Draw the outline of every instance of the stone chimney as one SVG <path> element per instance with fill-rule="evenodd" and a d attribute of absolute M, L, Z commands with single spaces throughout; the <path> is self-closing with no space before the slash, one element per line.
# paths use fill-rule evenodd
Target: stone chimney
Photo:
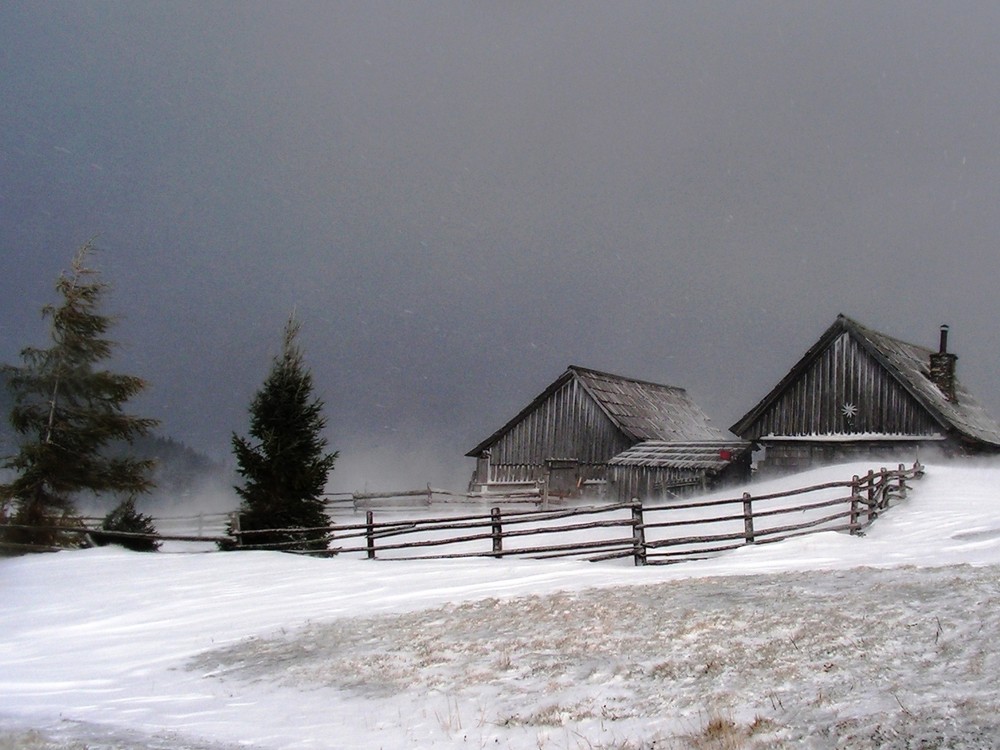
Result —
<path fill-rule="evenodd" d="M 956 402 L 955 379 L 957 356 L 947 351 L 949 326 L 943 324 L 940 329 L 940 339 L 939 352 L 930 354 L 930 379 L 944 395 L 949 402 Z"/>

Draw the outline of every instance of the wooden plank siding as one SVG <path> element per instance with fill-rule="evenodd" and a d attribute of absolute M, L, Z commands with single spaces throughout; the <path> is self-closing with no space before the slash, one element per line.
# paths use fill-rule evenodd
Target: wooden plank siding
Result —
<path fill-rule="evenodd" d="M 774 389 L 731 428 L 734 433 L 766 449 L 760 468 L 802 469 L 819 462 L 880 457 L 893 460 L 911 456 L 925 446 L 949 455 L 1000 453 L 1000 427 L 954 375 L 954 355 L 946 351 L 947 334 L 943 327 L 938 351 L 896 339 L 862 325 L 841 314 L 836 321 L 804 355 Z M 842 411 L 849 403 L 856 411 L 851 419 Z M 950 360 L 951 368 L 940 366 L 941 359 Z"/>
<path fill-rule="evenodd" d="M 545 459 L 574 459 L 579 462 L 581 479 L 586 480 L 603 478 L 606 463 L 609 459 L 629 446 L 630 442 L 587 393 L 576 378 L 570 378 L 535 407 L 490 447 L 491 481 L 498 482 L 530 481 L 544 478 L 546 472 Z"/>
<path fill-rule="evenodd" d="M 684 389 L 571 365 L 566 371 L 502 427 L 466 454 L 477 459 L 477 468 L 469 487 L 486 488 L 490 485 L 545 480 L 551 492 L 562 495 L 575 493 L 588 481 L 605 481 L 608 461 L 641 441 L 725 441 L 727 437 L 711 424 L 711 420 L 690 398 Z M 487 459 L 489 463 L 489 475 L 485 477 Z"/>
<path fill-rule="evenodd" d="M 609 473 L 609 493 L 617 502 L 626 502 L 636 499 L 644 501 L 663 501 L 709 488 L 708 479 L 706 470 L 667 467 L 613 466 Z"/>
<path fill-rule="evenodd" d="M 743 440 L 685 442 L 675 441 L 644 441 L 624 451 L 609 462 L 607 484 L 607 495 L 622 502 L 637 500 L 667 500 L 727 483 L 749 481 L 751 474 L 751 443 Z"/>
<path fill-rule="evenodd" d="M 940 435 L 941 427 L 918 401 L 846 332 L 836 338 L 811 366 L 804 370 L 743 434 L 744 438 L 756 440 L 769 435 L 786 436 L 870 434 L 932 437 Z M 843 414 L 844 404 L 852 404 L 857 410 L 852 421 Z"/>

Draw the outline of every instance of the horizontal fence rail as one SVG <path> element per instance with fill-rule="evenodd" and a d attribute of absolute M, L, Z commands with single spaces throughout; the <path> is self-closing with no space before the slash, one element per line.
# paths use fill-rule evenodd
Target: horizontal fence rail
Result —
<path fill-rule="evenodd" d="M 493 484 L 481 491 L 461 493 L 430 487 L 414 490 L 384 491 L 376 492 L 328 493 L 323 496 L 328 510 L 333 512 L 355 510 L 416 507 L 436 505 L 494 501 L 505 504 L 531 504 L 543 507 L 549 499 L 544 487 L 535 482 L 517 483 Z"/>
<path fill-rule="evenodd" d="M 97 528 L 100 519 L 83 519 L 80 525 L 47 529 L 109 541 L 148 540 L 187 543 L 201 551 L 213 551 L 222 547 L 246 550 L 296 550 L 301 541 L 267 544 L 254 543 L 255 536 L 283 532 L 320 543 L 325 549 L 306 552 L 315 555 L 354 555 L 369 559 L 434 559 L 526 557 L 536 559 L 571 558 L 599 561 L 631 558 L 635 565 L 667 564 L 708 557 L 751 544 L 768 544 L 820 531 L 861 532 L 895 501 L 906 497 L 908 482 L 923 476 L 923 468 L 918 462 L 911 467 L 884 468 L 844 481 L 829 482 L 782 492 L 729 498 L 644 504 L 637 501 L 546 510 L 517 508 L 521 496 L 489 496 L 499 503 L 485 512 L 458 512 L 430 517 L 400 517 L 393 503 L 437 505 L 439 495 L 453 500 L 484 499 L 481 495 L 463 495 L 430 489 L 390 493 L 355 493 L 327 497 L 331 518 L 349 502 L 355 515 L 369 502 L 390 500 L 388 505 L 364 511 L 364 519 L 309 529 L 240 530 L 237 513 L 154 519 L 157 535 L 107 531 Z M 7 525 L 0 528 L 22 529 L 26 527 Z M 7 544 L 16 553 L 21 545 Z"/>

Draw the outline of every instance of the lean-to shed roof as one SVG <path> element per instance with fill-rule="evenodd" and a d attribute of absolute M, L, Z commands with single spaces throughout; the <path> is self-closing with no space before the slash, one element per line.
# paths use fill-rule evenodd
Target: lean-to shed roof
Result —
<path fill-rule="evenodd" d="M 610 460 L 608 465 L 661 468 L 721 470 L 748 451 L 752 445 L 747 441 L 732 440 L 724 441 L 671 442 L 667 441 L 645 441 L 625 450 Z"/>
<path fill-rule="evenodd" d="M 768 395 L 730 429 L 737 434 L 745 434 L 751 426 L 818 357 L 845 331 L 918 401 L 946 432 L 955 433 L 968 440 L 1000 446 L 1000 426 L 959 381 L 955 379 L 956 400 L 951 402 L 929 377 L 930 358 L 934 351 L 925 347 L 905 342 L 864 326 L 844 315 L 839 315 L 836 321 L 819 340 Z"/>
<path fill-rule="evenodd" d="M 571 379 L 576 379 L 580 385 L 625 436 L 637 442 L 647 440 L 691 441 L 726 440 L 727 436 L 711 424 L 708 416 L 692 401 L 683 388 L 643 381 L 572 365 L 566 371 L 506 424 L 466 454 L 473 457 L 478 456 L 514 428 L 530 413 Z"/>

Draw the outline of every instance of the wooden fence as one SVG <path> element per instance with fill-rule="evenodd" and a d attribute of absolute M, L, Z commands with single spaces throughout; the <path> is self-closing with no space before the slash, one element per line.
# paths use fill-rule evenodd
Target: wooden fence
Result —
<path fill-rule="evenodd" d="M 357 555 L 370 559 L 434 559 L 482 557 L 573 558 L 597 561 L 631 558 L 635 565 L 664 564 L 707 557 L 749 544 L 766 544 L 820 531 L 845 531 L 857 535 L 896 500 L 907 497 L 908 481 L 923 476 L 923 467 L 918 463 L 909 468 L 871 470 L 864 476 L 780 492 L 729 498 L 649 504 L 634 502 L 543 510 L 497 504 L 487 512 L 441 515 L 431 518 L 394 518 L 400 512 L 382 508 L 378 520 L 374 509 L 365 510 L 365 520 L 312 529 L 240 531 L 234 523 L 235 513 L 226 517 L 232 525 L 234 535 L 158 534 L 154 537 L 102 531 L 104 538 L 150 538 L 167 541 L 234 545 L 241 549 L 279 549 L 283 546 L 254 544 L 254 535 L 288 530 L 326 541 L 328 549 L 315 555 Z M 411 503 L 430 504 L 440 491 L 429 489 L 402 493 L 353 494 L 341 502 L 360 508 L 359 502 L 400 498 Z M 92 528 L 65 529 L 70 532 L 93 533 Z M 440 493 L 461 501 L 469 496 Z M 213 517 L 212 525 L 223 524 Z"/>
<path fill-rule="evenodd" d="M 459 493 L 434 488 L 429 485 L 422 489 L 394 491 L 339 493 L 329 493 L 324 496 L 328 510 L 334 511 L 346 509 L 361 510 L 370 508 L 383 509 L 390 507 L 416 507 L 455 503 L 479 502 L 493 500 L 504 504 L 517 503 L 543 505 L 547 502 L 547 495 L 537 483 L 509 483 L 502 486 L 496 484 L 492 490 L 469 493 Z"/>
<path fill-rule="evenodd" d="M 905 499 L 909 488 L 906 482 L 923 476 L 923 467 L 916 462 L 910 469 L 901 464 L 894 470 L 884 468 L 847 481 L 836 481 L 775 493 L 756 495 L 745 493 L 740 498 L 676 503 L 638 507 L 636 525 L 641 537 L 636 547 L 636 564 L 660 564 L 703 557 L 735 549 L 745 545 L 771 543 L 821 531 L 845 531 L 858 535 L 896 500 Z M 684 533 L 689 529 L 697 529 L 698 533 Z"/>
<path fill-rule="evenodd" d="M 329 548 L 325 554 L 357 554 L 372 559 L 435 559 L 485 557 L 527 557 L 535 559 L 570 557 L 597 561 L 631 557 L 636 565 L 661 564 L 702 558 L 750 544 L 771 543 L 819 531 L 847 531 L 856 535 L 897 499 L 905 498 L 909 481 L 923 476 L 923 467 L 917 464 L 908 469 L 902 464 L 896 469 L 880 469 L 852 479 L 756 496 L 746 493 L 737 498 L 645 505 L 638 501 L 554 510 L 512 510 L 494 506 L 486 513 L 420 518 L 378 519 L 373 509 L 366 512 L 366 521 L 304 531 L 325 535 Z M 252 543 L 255 532 L 240 533 L 240 546 L 245 549 L 275 548 Z"/>

